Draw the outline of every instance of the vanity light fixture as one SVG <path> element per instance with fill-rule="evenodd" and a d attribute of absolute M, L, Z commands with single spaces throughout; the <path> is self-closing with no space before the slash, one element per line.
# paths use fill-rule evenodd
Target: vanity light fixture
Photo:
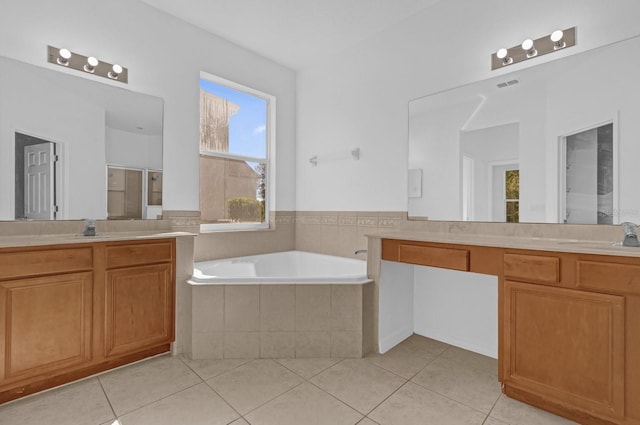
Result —
<path fill-rule="evenodd" d="M 86 56 L 72 52 L 65 48 L 60 49 L 52 46 L 47 46 L 48 56 L 48 62 L 87 73 L 99 76 L 124 83 L 128 83 L 128 69 L 118 64 L 113 64 L 99 60 L 93 56 Z"/>
<path fill-rule="evenodd" d="M 95 68 L 99 63 L 99 62 L 95 57 L 91 56 L 87 58 L 87 61 L 83 68 L 85 72 L 93 73 L 95 72 Z"/>
<path fill-rule="evenodd" d="M 566 47 L 566 43 L 564 40 L 564 34 L 562 30 L 555 30 L 550 36 L 550 40 L 553 42 L 554 46 L 554 50 L 560 49 Z"/>
<path fill-rule="evenodd" d="M 513 58 L 511 58 L 508 54 L 508 50 L 504 48 L 502 48 L 498 50 L 496 54 L 497 58 L 501 60 L 503 65 L 508 65 L 512 63 L 513 62 Z"/>
<path fill-rule="evenodd" d="M 68 49 L 64 48 L 60 49 L 59 49 L 57 58 L 56 59 L 56 63 L 63 66 L 68 66 L 69 64 L 69 60 L 71 57 L 71 53 Z"/>
<path fill-rule="evenodd" d="M 109 78 L 118 80 L 119 75 L 123 72 L 123 67 L 118 64 L 114 64 L 111 69 L 107 74 Z"/>
<path fill-rule="evenodd" d="M 491 69 L 494 70 L 513 64 L 521 62 L 534 57 L 540 56 L 572 46 L 576 45 L 576 27 L 572 27 L 564 30 L 557 30 L 549 35 L 535 39 L 526 39 L 519 45 L 507 49 L 501 48 L 491 55 Z"/>
<path fill-rule="evenodd" d="M 535 49 L 535 45 L 532 39 L 526 39 L 521 45 L 522 49 L 526 52 L 527 59 L 533 57 L 537 55 L 537 50 Z"/>

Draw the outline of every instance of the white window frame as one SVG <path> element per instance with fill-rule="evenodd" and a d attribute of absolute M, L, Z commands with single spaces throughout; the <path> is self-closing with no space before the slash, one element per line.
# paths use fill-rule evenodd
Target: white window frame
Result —
<path fill-rule="evenodd" d="M 203 71 L 200 71 L 200 79 L 205 79 L 216 84 L 223 85 L 229 88 L 263 99 L 267 103 L 266 130 L 266 158 L 257 158 L 246 156 L 220 152 L 202 151 L 198 149 L 199 154 L 203 154 L 226 159 L 235 159 L 252 162 L 265 163 L 265 221 L 262 223 L 228 223 L 200 224 L 200 233 L 227 231 L 250 230 L 265 230 L 271 228 L 270 211 L 275 208 L 275 152 L 276 128 L 276 97 L 266 93 L 235 82 Z"/>

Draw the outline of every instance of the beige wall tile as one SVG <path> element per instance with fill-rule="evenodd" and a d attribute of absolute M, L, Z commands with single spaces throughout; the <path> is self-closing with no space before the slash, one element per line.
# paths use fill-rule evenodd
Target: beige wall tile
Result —
<path fill-rule="evenodd" d="M 186 282 L 193 272 L 193 257 L 194 237 L 178 237 L 176 240 L 176 315 L 175 320 L 176 338 L 172 348 L 173 354 L 178 354 L 183 352 L 190 354 L 191 347 L 192 327 L 192 313 L 193 309 L 192 300 L 192 286 Z"/>
<path fill-rule="evenodd" d="M 296 353 L 295 354 L 296 358 L 305 358 L 330 357 L 331 351 L 331 333 L 328 331 L 324 332 L 296 332 L 295 335 Z"/>
<path fill-rule="evenodd" d="M 337 225 L 338 223 L 338 219 L 339 213 L 335 211 L 325 211 L 323 212 L 322 213 L 322 224 L 325 225 Z"/>
<path fill-rule="evenodd" d="M 192 286 L 192 303 L 193 307 L 192 316 L 192 329 L 193 333 L 220 332 L 224 330 L 224 286 L 220 285 L 204 285 L 200 286 Z"/>
<path fill-rule="evenodd" d="M 295 331 L 295 285 L 262 285 L 260 288 L 260 311 L 259 315 L 260 319 L 259 328 L 262 331 Z"/>
<path fill-rule="evenodd" d="M 297 331 L 329 331 L 331 328 L 331 285 L 296 285 L 296 314 L 295 318 Z"/>
<path fill-rule="evenodd" d="M 12 222 L 6 221 L 8 222 L 0 222 L 0 235 L 5 236 L 28 236 L 37 235 L 41 234 L 42 228 L 43 226 L 41 221 L 36 222 L 32 221 L 22 221 Z M 82 224 L 79 222 L 77 222 L 78 229 L 82 229 Z M 74 229 L 74 233 L 80 231 Z"/>
<path fill-rule="evenodd" d="M 295 332 L 260 332 L 260 358 L 295 358 Z"/>
<path fill-rule="evenodd" d="M 362 331 L 362 285 L 331 285 L 331 331 Z"/>
<path fill-rule="evenodd" d="M 323 254 L 331 255 L 335 255 L 338 251 L 339 242 L 338 238 L 339 230 L 339 226 L 336 224 L 323 224 L 321 227 L 321 233 L 320 244 L 317 251 Z"/>
<path fill-rule="evenodd" d="M 376 235 L 379 233 L 379 229 L 374 227 L 358 227 L 357 230 L 356 243 L 357 249 L 367 249 L 368 243 L 368 239 L 367 235 Z M 367 258 L 364 256 L 360 256 L 352 255 L 353 258 Z"/>
<path fill-rule="evenodd" d="M 357 212 L 339 212 L 338 217 L 338 224 L 341 226 L 357 226 Z"/>
<path fill-rule="evenodd" d="M 293 216 L 284 216 L 279 219 L 286 223 L 278 223 L 278 218 L 274 229 L 249 231 L 231 231 L 202 233 L 196 238 L 195 255 L 195 261 L 201 261 L 274 252 L 293 250 L 295 246 L 295 225 Z"/>
<path fill-rule="evenodd" d="M 223 334 L 222 332 L 210 332 L 208 333 L 194 333 L 192 338 L 191 355 L 191 359 L 223 359 L 223 349 L 224 345 Z"/>
<path fill-rule="evenodd" d="M 377 351 L 377 305 L 374 301 L 375 282 L 362 285 L 362 334 L 362 344 L 363 342 L 362 352 L 363 356 Z"/>
<path fill-rule="evenodd" d="M 378 228 L 378 212 L 369 212 L 364 211 L 360 212 L 357 212 L 357 227 L 369 227 Z"/>
<path fill-rule="evenodd" d="M 407 219 L 407 212 L 379 212 L 378 215 L 379 219 L 378 224 L 379 229 L 385 229 L 386 231 L 398 229 L 401 223 Z"/>
<path fill-rule="evenodd" d="M 362 357 L 362 333 L 358 331 L 333 331 L 331 334 L 331 357 L 338 358 L 358 358 Z"/>
<path fill-rule="evenodd" d="M 240 359 L 244 358 L 251 359 L 260 357 L 260 332 L 224 332 L 224 350 L 223 357 L 226 359 Z"/>
<path fill-rule="evenodd" d="M 336 255 L 347 257 L 354 257 L 354 252 L 358 249 L 357 228 L 356 226 L 341 226 L 339 230 L 338 239 L 338 254 Z"/>
<path fill-rule="evenodd" d="M 296 223 L 295 240 L 295 246 L 297 250 L 312 252 L 319 252 L 322 238 L 322 225 L 312 224 Z"/>
<path fill-rule="evenodd" d="M 260 288 L 258 285 L 225 285 L 224 308 L 224 331 L 259 331 L 259 324 Z"/>

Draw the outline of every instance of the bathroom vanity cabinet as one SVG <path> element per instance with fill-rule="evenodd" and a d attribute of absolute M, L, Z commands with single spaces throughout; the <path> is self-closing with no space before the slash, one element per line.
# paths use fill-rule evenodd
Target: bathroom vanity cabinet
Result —
<path fill-rule="evenodd" d="M 499 319 L 499 379 L 506 395 L 564 416 L 582 424 L 640 424 L 640 290 L 640 256 L 606 255 L 575 252 L 565 247 L 563 251 L 502 248 L 498 247 L 382 239 L 382 259 L 466 271 L 498 275 Z"/>
<path fill-rule="evenodd" d="M 0 403 L 169 350 L 174 337 L 175 261 L 175 239 L 152 239 L 135 241 L 90 242 L 0 249 Z"/>

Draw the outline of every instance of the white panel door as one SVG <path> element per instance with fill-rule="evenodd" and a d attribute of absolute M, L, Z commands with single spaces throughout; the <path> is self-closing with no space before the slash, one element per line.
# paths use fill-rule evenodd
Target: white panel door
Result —
<path fill-rule="evenodd" d="M 24 194 L 25 210 L 25 215 L 27 219 L 51 220 L 55 218 L 54 173 L 54 143 L 50 142 L 34 145 L 24 147 L 25 167 L 25 190 Z"/>

